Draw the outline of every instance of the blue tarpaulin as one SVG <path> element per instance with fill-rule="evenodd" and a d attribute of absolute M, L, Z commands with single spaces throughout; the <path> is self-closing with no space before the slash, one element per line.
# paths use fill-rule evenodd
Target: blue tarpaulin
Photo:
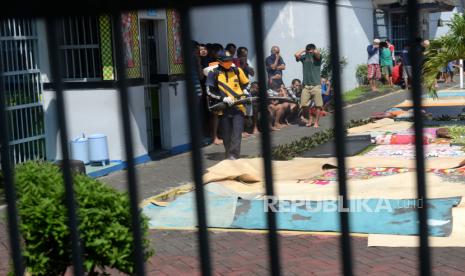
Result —
<path fill-rule="evenodd" d="M 191 228 L 197 226 L 195 201 L 195 192 L 190 192 L 178 197 L 175 201 L 174 201 L 165 207 L 149 204 L 143 208 L 143 213 L 150 218 L 149 227 L 154 228 Z M 227 228 L 231 226 L 234 217 L 237 201 L 237 197 L 226 197 L 217 195 L 206 191 L 205 194 L 208 215 L 207 219 L 209 227 Z"/>
<path fill-rule="evenodd" d="M 422 206 L 422 202 L 405 199 L 398 200 L 388 199 L 362 199 L 358 200 L 349 200 L 350 220 L 350 231 L 358 233 L 405 235 L 414 235 L 418 234 L 417 206 Z M 338 201 L 280 201 L 272 205 L 277 212 L 277 229 L 284 230 L 327 231 L 340 231 L 339 222 L 339 211 L 346 210 L 338 206 Z M 443 237 L 450 235 L 452 228 L 452 215 L 451 208 L 461 202 L 459 197 L 440 199 L 428 199 L 428 222 L 430 235 Z M 264 200 L 238 200 L 235 217 L 231 227 L 235 228 L 256 229 L 267 229 L 265 208 L 267 207 Z"/>
<path fill-rule="evenodd" d="M 423 202 L 410 199 L 355 199 L 348 201 L 350 213 L 350 231 L 356 233 L 407 235 L 418 235 L 418 229 L 417 206 L 423 206 Z M 336 232 L 340 231 L 339 222 L 339 211 L 348 211 L 339 206 L 337 201 L 333 200 L 319 201 L 291 201 L 281 200 L 273 203 L 272 207 L 277 215 L 277 227 L 281 230 L 314 231 L 321 231 Z M 239 198 L 235 196 L 220 196 L 206 190 L 207 214 L 208 227 L 221 228 L 258 229 L 267 229 L 266 213 L 267 207 L 265 200 L 248 200 Z M 165 207 L 150 204 L 144 207 L 142 212 L 150 218 L 150 228 L 177 228 L 196 227 L 195 206 L 195 196 L 194 191 L 181 196 Z M 430 235 L 441 237 L 450 235 L 452 228 L 452 208 L 460 203 L 461 197 L 451 197 L 453 198 L 433 199 L 428 199 L 428 222 Z"/>

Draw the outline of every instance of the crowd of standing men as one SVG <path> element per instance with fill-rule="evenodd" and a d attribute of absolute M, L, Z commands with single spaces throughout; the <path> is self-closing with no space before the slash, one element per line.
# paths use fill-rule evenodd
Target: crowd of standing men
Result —
<path fill-rule="evenodd" d="M 330 80 L 322 77 L 321 68 L 323 62 L 321 54 L 315 44 L 309 44 L 303 49 L 296 52 L 294 56 L 296 61 L 302 63 L 303 73 L 303 80 L 294 79 L 290 86 L 286 86 L 283 80 L 283 73 L 286 69 L 286 64 L 282 58 L 279 46 L 272 46 L 269 56 L 264 60 L 267 74 L 267 87 L 259 87 L 258 82 L 250 82 L 250 78 L 255 76 L 255 72 L 248 57 L 248 49 L 244 47 L 237 47 L 232 42 L 223 47 L 220 43 L 206 44 L 201 44 L 194 42 L 193 54 L 195 69 L 193 73 L 197 82 L 197 103 L 203 112 L 204 129 L 206 136 L 210 136 L 213 144 L 224 144 L 225 150 L 225 157 L 229 159 L 240 159 L 241 138 L 259 133 L 258 119 L 261 115 L 258 106 L 258 102 L 253 100 L 259 98 L 261 89 L 265 89 L 270 99 L 267 110 L 271 119 L 269 123 L 270 130 L 275 131 L 293 123 L 303 126 L 318 128 L 320 118 L 332 101 L 332 92 Z M 409 88 L 412 78 L 412 69 L 410 61 L 410 45 L 406 42 L 399 57 L 395 55 L 395 46 L 388 40 L 374 39 L 372 44 L 367 47 L 368 58 L 367 65 L 367 77 L 372 91 L 377 92 L 378 81 L 382 81 L 389 86 L 397 85 Z M 453 61 L 446 65 L 443 71 L 438 73 L 438 77 L 445 75 L 446 83 L 448 75 L 452 81 L 452 73 L 457 64 Z M 426 51 L 429 45 L 429 40 L 421 40 L 422 51 Z M 215 108 L 221 104 L 222 108 Z"/>
<path fill-rule="evenodd" d="M 372 91 L 378 91 L 377 86 L 378 81 L 381 81 L 389 86 L 398 85 L 404 88 L 410 88 L 412 81 L 411 50 L 411 46 L 409 42 L 405 43 L 402 50 L 398 56 L 395 55 L 395 48 L 389 39 L 382 41 L 378 39 L 374 39 L 372 44 L 368 45 L 367 50 L 368 55 L 367 68 L 367 77 Z M 438 72 L 437 81 L 443 81 L 446 85 L 455 81 L 453 80 L 455 68 L 460 68 L 459 61 L 450 61 Z M 421 51 L 425 52 L 428 48 L 430 44 L 429 40 L 425 40 L 419 39 L 421 47 Z"/>
<path fill-rule="evenodd" d="M 196 84 L 198 103 L 203 111 L 204 131 L 210 134 L 212 142 L 216 144 L 224 144 L 225 150 L 225 158 L 230 159 L 240 159 L 241 138 L 254 134 L 259 133 L 260 129 L 257 123 L 260 115 L 258 111 L 258 102 L 251 100 L 247 102 L 247 98 L 253 99 L 259 97 L 260 88 L 257 82 L 250 82 L 249 78 L 255 76 L 255 71 L 248 59 L 248 50 L 245 46 L 237 48 L 232 42 L 224 47 L 219 43 L 207 44 L 201 44 L 194 42 L 193 56 L 196 67 L 193 73 L 197 80 Z M 303 66 L 303 80 L 294 79 L 289 87 L 285 85 L 283 79 L 283 72 L 286 68 L 286 64 L 280 54 L 279 46 L 272 46 L 269 56 L 265 59 L 267 75 L 267 85 L 266 90 L 270 99 L 268 110 L 270 118 L 270 130 L 276 131 L 292 123 L 315 128 L 319 127 L 319 120 L 324 111 L 325 104 L 329 104 L 331 100 L 331 88 L 329 80 L 321 78 L 321 71 L 322 57 L 314 44 L 308 44 L 303 50 L 299 50 L 295 55 L 296 62 L 301 62 Z M 225 107 L 221 109 L 212 109 L 220 103 Z"/>

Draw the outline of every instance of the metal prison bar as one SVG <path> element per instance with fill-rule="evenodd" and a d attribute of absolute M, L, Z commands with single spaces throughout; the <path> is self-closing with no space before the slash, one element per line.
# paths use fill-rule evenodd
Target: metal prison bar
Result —
<path fill-rule="evenodd" d="M 74 271 L 75 275 L 81 275 L 83 272 L 83 267 L 82 254 L 79 237 L 78 221 L 71 169 L 70 166 L 68 144 L 67 123 L 66 118 L 64 98 L 64 91 L 63 82 L 60 64 L 62 63 L 61 57 L 59 52 L 57 32 L 56 29 L 56 18 L 47 18 L 46 24 L 49 46 L 48 44 L 49 49 L 52 79 L 55 85 L 55 90 L 57 102 L 57 114 L 58 126 L 60 134 L 60 142 L 62 151 L 63 167 L 63 175 L 65 187 L 66 206 L 68 210 L 69 226 L 71 231 L 72 253 L 72 258 L 74 266 Z"/>
<path fill-rule="evenodd" d="M 335 104 L 334 125 L 336 153 L 338 166 L 338 173 L 339 195 L 344 208 L 348 207 L 346 183 L 345 154 L 345 133 L 343 107 L 340 73 L 338 31 L 338 23 L 337 16 L 336 1 L 328 1 L 328 11 L 330 42 L 330 51 L 333 59 L 331 59 L 333 71 L 334 98 Z M 346 212 L 339 212 L 340 216 L 341 234 L 342 259 L 343 271 L 345 275 L 352 275 L 352 263 L 351 248 L 349 232 L 349 214 Z"/>
<path fill-rule="evenodd" d="M 263 56 L 263 18 L 262 5 L 267 2 L 280 2 L 272 0 L 253 1 L 239 0 L 230 0 L 226 1 L 210 0 L 194 3 L 184 0 L 175 1 L 165 0 L 156 1 L 144 0 L 118 1 L 90 0 L 71 2 L 41 1 L 25 0 L 12 2 L 0 11 L 1 18 L 20 16 L 48 16 L 50 21 L 55 16 L 112 13 L 116 19 L 121 11 L 154 8 L 179 8 L 182 14 L 183 48 L 186 68 L 191 68 L 190 51 L 191 37 L 189 17 L 190 8 L 197 6 L 245 3 L 252 5 L 254 39 L 257 56 L 259 85 L 265 88 L 265 72 Z M 128 182 L 131 206 L 132 224 L 136 253 L 134 257 L 136 265 L 136 275 L 144 275 L 144 267 L 141 243 L 141 232 L 139 228 L 139 211 L 137 201 L 137 182 L 133 159 L 133 153 L 128 108 L 128 96 L 127 86 L 122 57 L 121 25 L 119 20 L 113 20 L 116 36 L 116 63 L 118 78 L 126 154 L 128 165 Z M 2 169 L 5 177 L 5 189 L 8 208 L 8 221 L 11 251 L 16 275 L 21 275 L 25 268 L 22 260 L 13 173 L 8 146 L 9 142 L 4 94 L 3 78 L 0 78 L 0 85 L 2 92 L 0 103 L 0 133 Z M 419 42 L 415 34 L 419 34 L 417 0 L 409 0 L 408 7 L 410 41 L 416 50 L 412 51 L 413 79 L 412 93 L 414 102 L 414 114 L 416 141 L 416 154 L 418 199 L 426 200 L 425 180 L 422 137 L 421 90 Z M 76 275 L 82 275 L 82 259 L 78 236 L 76 211 L 69 162 L 67 154 L 63 97 L 62 81 L 59 70 L 60 63 L 56 38 L 51 43 L 51 61 L 56 90 L 61 102 L 58 106 L 59 123 L 64 161 L 64 173 L 68 211 L 73 239 L 73 261 Z M 211 275 L 211 262 L 210 258 L 204 193 L 203 188 L 199 125 L 199 111 L 197 105 L 189 105 L 189 124 L 193 149 L 192 165 L 196 189 L 196 204 L 199 227 L 200 258 L 203 275 Z M 335 85 L 335 114 L 334 118 L 336 137 L 336 150 L 339 168 L 339 192 L 343 197 L 343 204 L 347 205 L 347 196 L 345 166 L 344 126 L 340 80 L 340 66 L 337 61 L 339 56 L 336 0 L 328 0 L 331 53 L 334 57 L 332 63 Z M 260 110 L 266 115 L 259 120 L 263 130 L 262 136 L 262 150 L 265 168 L 266 192 L 269 197 L 273 195 L 271 160 L 271 141 L 266 113 L 267 95 L 261 90 Z M 420 240 L 419 257 L 421 275 L 430 275 L 430 265 L 426 208 L 418 208 Z M 274 212 L 268 212 L 268 242 L 272 275 L 280 275 L 278 238 L 276 228 L 276 218 Z M 344 275 L 352 275 L 352 259 L 349 235 L 348 214 L 341 211 L 341 255 Z M 190 70 L 185 70 L 189 92 L 186 97 L 187 101 L 193 102 L 194 96 L 193 77 Z M 30 9 L 23 9 L 26 4 Z"/>
<path fill-rule="evenodd" d="M 424 145 L 423 147 L 423 116 L 421 110 L 422 93 L 421 76 L 421 72 L 422 54 L 420 50 L 420 41 L 417 39 L 420 33 L 419 24 L 419 15 L 416 1 L 409 0 L 407 8 L 409 24 L 409 34 L 412 52 L 411 59 L 413 81 L 412 82 L 412 95 L 414 107 L 414 118 L 416 161 L 417 175 L 416 173 L 417 185 L 417 195 L 419 202 L 422 200 L 423 206 L 417 210 L 419 219 L 420 243 L 419 249 L 420 267 L 420 271 L 421 275 L 430 275 L 431 273 L 430 255 L 428 241 L 427 208 L 427 196 L 425 178 Z"/>

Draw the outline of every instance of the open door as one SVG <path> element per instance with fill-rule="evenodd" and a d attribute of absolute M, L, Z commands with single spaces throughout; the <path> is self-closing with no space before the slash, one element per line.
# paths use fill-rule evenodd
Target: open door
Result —
<path fill-rule="evenodd" d="M 147 121 L 148 151 L 150 153 L 161 149 L 161 126 L 159 94 L 159 85 L 156 80 L 158 59 L 157 57 L 156 28 L 157 20 L 140 20 L 141 33 L 142 59 L 143 72 L 145 83 L 145 106 Z"/>

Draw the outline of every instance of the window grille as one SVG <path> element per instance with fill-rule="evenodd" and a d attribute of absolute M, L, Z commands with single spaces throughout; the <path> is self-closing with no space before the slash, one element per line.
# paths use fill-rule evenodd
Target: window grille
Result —
<path fill-rule="evenodd" d="M 67 17 L 60 20 L 59 25 L 60 34 L 59 41 L 59 47 L 63 62 L 62 66 L 63 72 L 63 81 L 98 81 L 102 79 L 102 70 L 100 54 L 99 34 L 98 21 L 98 17 L 86 16 L 75 16 L 73 17 Z"/>

